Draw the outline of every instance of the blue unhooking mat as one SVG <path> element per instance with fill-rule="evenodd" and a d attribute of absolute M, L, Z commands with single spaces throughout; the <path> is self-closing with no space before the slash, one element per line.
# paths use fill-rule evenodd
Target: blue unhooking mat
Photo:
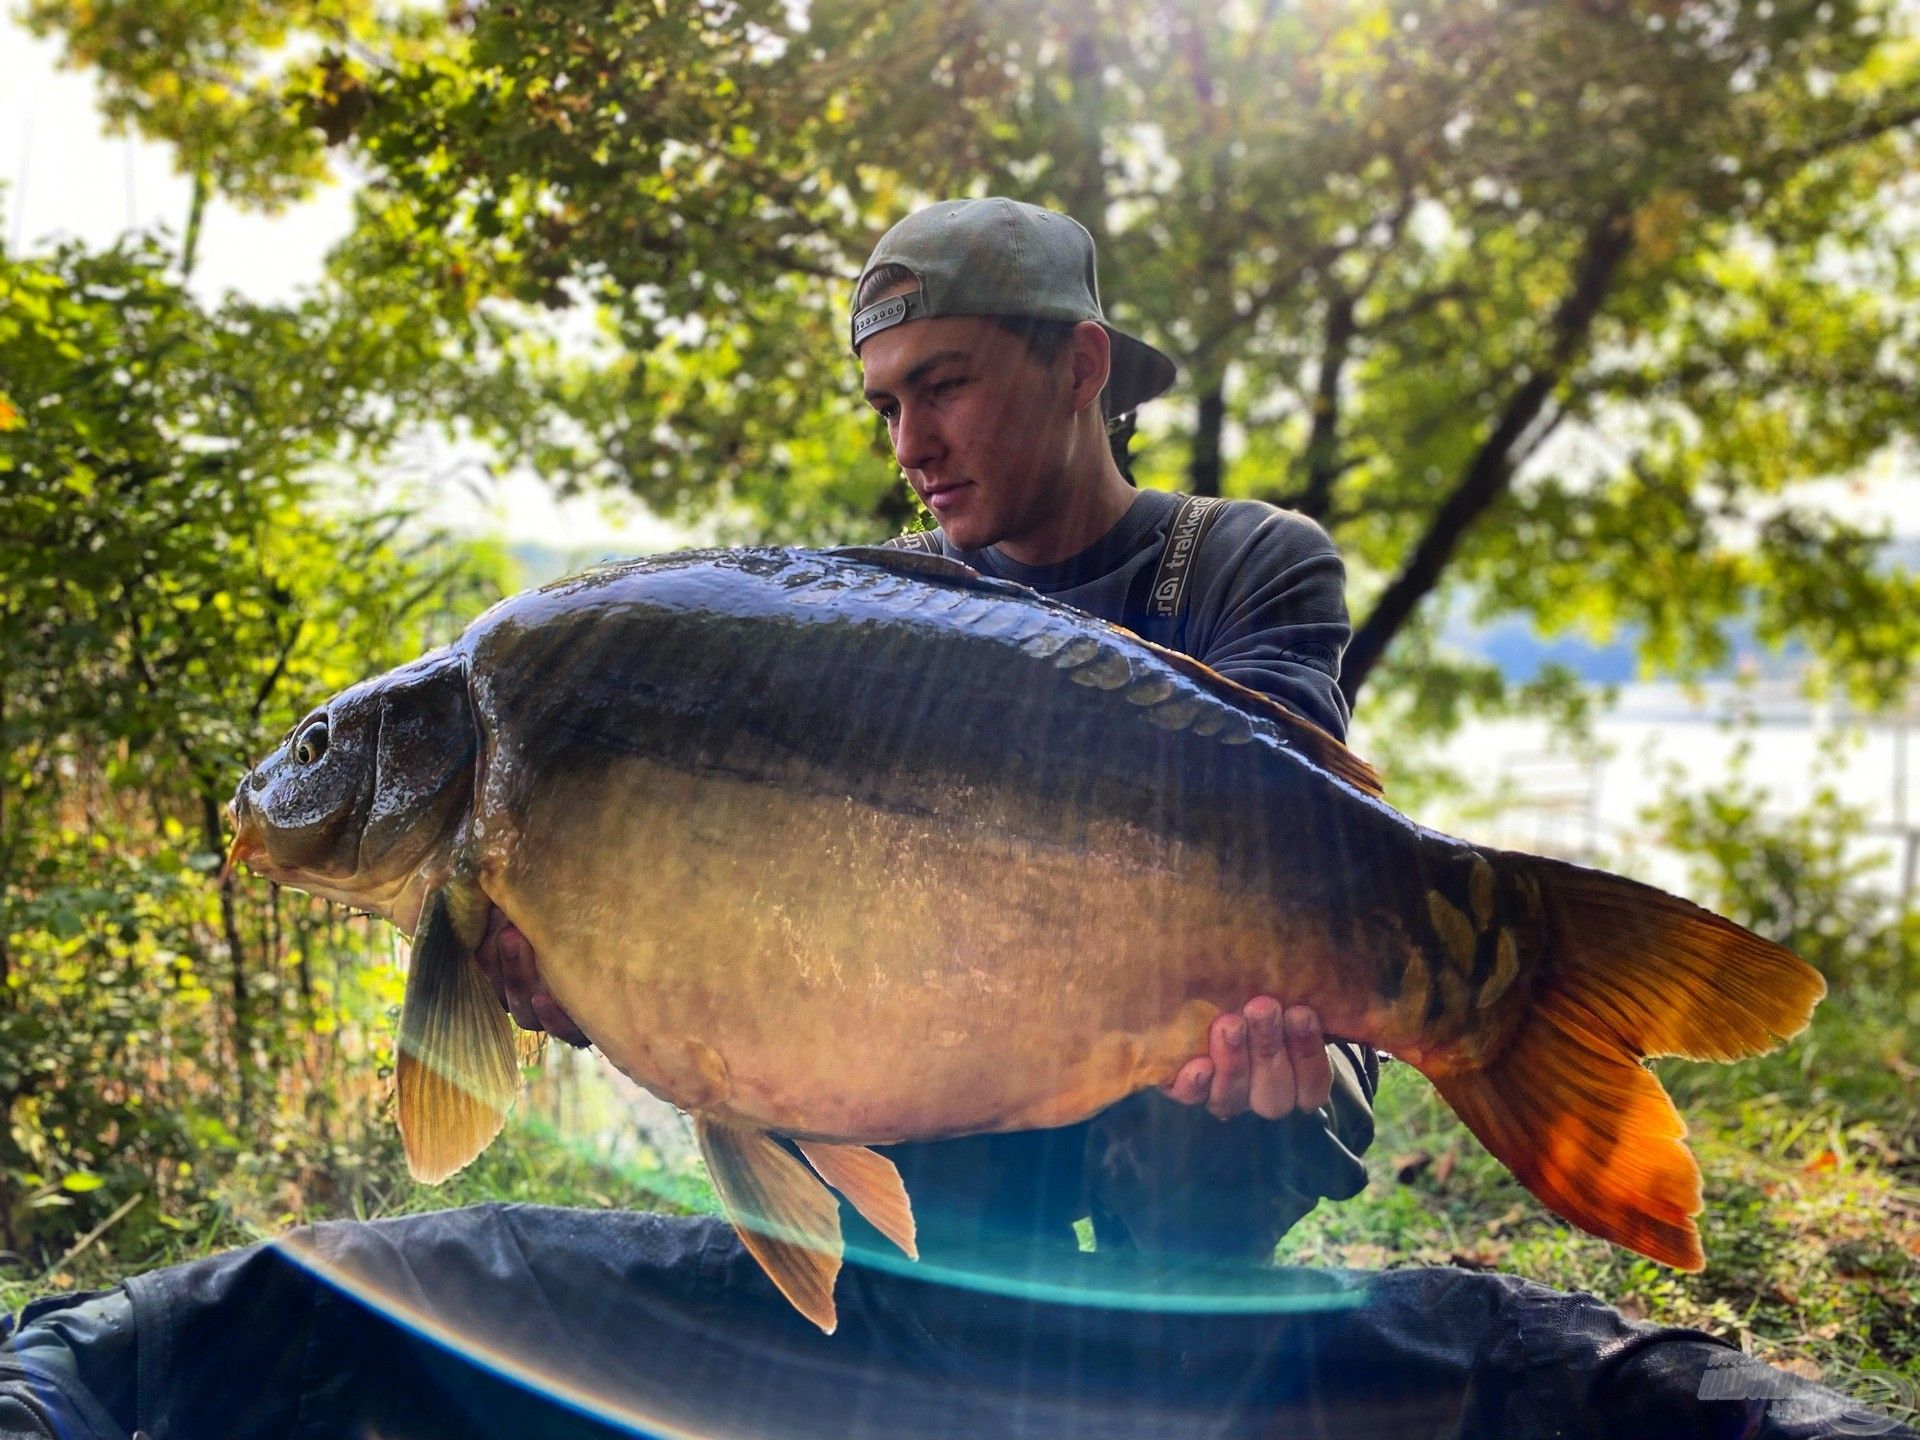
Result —
<path fill-rule="evenodd" d="M 849 1265 L 838 1285 L 840 1328 L 824 1336 L 788 1306 L 721 1221 L 490 1204 L 387 1221 L 325 1223 L 237 1252 L 136 1276 L 116 1290 L 29 1305 L 0 1349 L 0 1435 L 94 1440 L 140 1433 L 152 1440 L 479 1437 L 716 1436 L 858 1440 L 873 1437 L 1189 1440 L 1193 1437 L 1694 1437 L 1914 1435 L 1843 1395 L 1757 1363 L 1699 1333 L 1635 1324 L 1590 1296 L 1562 1294 L 1512 1277 L 1452 1269 L 1253 1272 L 1221 1310 L 1139 1307 L 1095 1257 L 1063 1257 L 1061 1272 L 1014 1294 L 945 1283 L 911 1271 Z"/>

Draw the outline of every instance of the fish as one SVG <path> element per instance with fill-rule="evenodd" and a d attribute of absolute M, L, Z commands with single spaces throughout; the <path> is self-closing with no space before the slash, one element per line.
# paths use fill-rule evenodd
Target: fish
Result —
<path fill-rule="evenodd" d="M 307 714 L 237 787 L 229 864 L 386 917 L 412 938 L 397 1044 L 397 1115 L 411 1174 L 436 1183 L 474 1159 L 499 1132 L 522 1084 L 515 1030 L 474 957 L 492 905 L 535 947 L 547 988 L 611 1064 L 689 1115 L 717 1195 L 745 1245 L 800 1313 L 830 1332 L 842 1246 L 837 1193 L 910 1257 L 916 1253 L 912 1206 L 896 1168 L 871 1146 L 1072 1124 L 1172 1076 L 1205 1046 L 1211 1020 L 1261 994 L 1316 1009 L 1326 1030 L 1414 1065 L 1475 1135 L 1545 1206 L 1577 1227 L 1684 1271 L 1701 1269 L 1701 1183 L 1682 1118 L 1644 1059 L 1662 1054 L 1726 1061 L 1762 1052 L 1805 1028 L 1825 981 L 1793 953 L 1666 891 L 1567 861 L 1480 845 L 1422 826 L 1388 804 L 1374 770 L 1325 730 L 1182 654 L 947 558 L 884 548 L 694 550 L 627 561 L 503 599 L 446 646 L 346 690 Z"/>

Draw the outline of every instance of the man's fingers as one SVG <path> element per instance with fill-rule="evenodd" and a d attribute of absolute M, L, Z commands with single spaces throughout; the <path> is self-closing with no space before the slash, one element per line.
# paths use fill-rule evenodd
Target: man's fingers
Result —
<path fill-rule="evenodd" d="M 485 929 L 475 953 L 475 959 L 492 985 L 501 996 L 504 1003 L 498 942 L 500 934 L 511 927 L 503 913 L 496 907 L 489 907 Z"/>
<path fill-rule="evenodd" d="M 1271 997 L 1259 997 L 1245 1006 L 1252 1063 L 1249 1090 L 1249 1108 L 1265 1119 L 1278 1119 L 1296 1109 L 1297 1091 L 1296 1067 L 1290 1053 L 1284 1027 L 1283 1007 Z"/>
<path fill-rule="evenodd" d="M 1239 1012 L 1229 1012 L 1216 1018 L 1209 1030 L 1209 1053 L 1214 1069 L 1207 1109 L 1218 1118 L 1229 1119 L 1247 1110 L 1251 1067 L 1248 1050 L 1246 1021 Z"/>
<path fill-rule="evenodd" d="M 590 1042 L 571 1017 L 545 989 L 538 989 L 531 995 L 531 1006 L 540 1022 L 540 1027 L 557 1039 L 576 1047 L 586 1047 Z"/>
<path fill-rule="evenodd" d="M 1265 1119 L 1278 1119 L 1297 1110 L 1315 1110 L 1328 1103 L 1334 1079 L 1319 1016 L 1308 1006 L 1284 1007 L 1272 997 L 1262 996 L 1250 1001 L 1242 1011 L 1217 1015 L 1208 1032 L 1208 1055 L 1189 1061 L 1161 1091 L 1181 1104 L 1204 1104 L 1217 1118 L 1228 1119 L 1250 1110 Z"/>
<path fill-rule="evenodd" d="M 475 958 L 502 1003 L 522 1030 L 544 1031 L 570 1045 L 586 1046 L 591 1042 L 540 981 L 536 957 L 530 944 L 497 907 L 491 907 Z"/>
<path fill-rule="evenodd" d="M 1297 1108 L 1314 1111 L 1329 1101 L 1333 1081 L 1332 1070 L 1319 1017 L 1310 1007 L 1296 1006 L 1287 1010 L 1285 1018 L 1286 1046 L 1291 1056 L 1297 1091 Z"/>
<path fill-rule="evenodd" d="M 544 1028 L 533 1002 L 534 993 L 540 988 L 532 948 L 518 929 L 507 924 L 494 939 L 499 960 L 499 977 L 497 986 L 510 1013 L 523 1030 L 540 1030 Z"/>
<path fill-rule="evenodd" d="M 517 934 L 502 912 L 496 907 L 490 907 L 483 935 L 475 951 L 474 957 L 504 1009 L 512 1010 L 509 998 L 509 982 L 506 962 L 501 952 L 502 935 Z"/>
<path fill-rule="evenodd" d="M 1204 1103 L 1209 1096 L 1214 1070 L 1213 1063 L 1208 1057 L 1197 1057 L 1184 1065 L 1170 1084 L 1161 1087 L 1163 1093 L 1182 1104 L 1197 1105 Z"/>

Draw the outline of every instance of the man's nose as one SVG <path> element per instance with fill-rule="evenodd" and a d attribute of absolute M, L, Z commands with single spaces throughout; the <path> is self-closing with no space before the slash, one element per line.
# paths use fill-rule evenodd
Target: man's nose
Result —
<path fill-rule="evenodd" d="M 922 469 L 938 460 L 944 452 L 944 445 L 930 408 L 902 403 L 894 430 L 893 441 L 897 461 L 905 470 Z"/>

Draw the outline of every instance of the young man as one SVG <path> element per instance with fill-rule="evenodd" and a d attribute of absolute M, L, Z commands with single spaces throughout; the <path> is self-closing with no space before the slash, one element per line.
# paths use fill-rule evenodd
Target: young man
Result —
<path fill-rule="evenodd" d="M 1250 500 L 1195 507 L 1168 493 L 1135 490 L 1117 466 L 1108 425 L 1171 386 L 1176 368 L 1161 352 L 1106 324 L 1099 304 L 1093 238 L 1070 217 L 1005 198 L 937 203 L 904 219 L 880 240 L 856 287 L 850 331 L 868 402 L 884 420 L 900 467 L 940 528 L 904 541 L 1022 584 L 1183 651 L 1342 736 L 1349 716 L 1335 680 L 1349 632 L 1341 562 L 1325 534 L 1305 518 Z M 923 1254 L 965 1267 L 987 1248 L 1074 1247 L 1073 1223 L 1090 1215 L 1100 1247 L 1255 1260 L 1270 1258 L 1280 1235 L 1325 1196 L 1347 1199 L 1363 1186 L 1377 1061 L 1365 1047 L 1326 1043 L 1314 1012 L 1261 996 L 1215 1022 L 1207 1045 L 1160 1094 L 1138 1095 L 1084 1124 L 1053 1130 L 888 1148 L 914 1201 Z M 537 958 L 497 914 L 480 955 L 520 1025 L 582 1039 L 537 981 Z M 855 1239 L 876 1243 L 850 1211 L 845 1220 Z"/>
<path fill-rule="evenodd" d="M 856 286 L 850 332 L 868 402 L 883 419 L 904 476 L 940 528 L 907 541 L 1039 591 L 1185 652 L 1343 737 L 1348 717 L 1336 673 L 1349 634 L 1342 564 L 1325 534 L 1305 518 L 1253 501 L 1196 505 L 1166 493 L 1134 490 L 1107 438 L 1123 417 L 1173 384 L 1175 365 L 1157 350 L 1107 324 L 1100 308 L 1093 237 L 1070 217 L 1006 198 L 939 202 L 904 219 L 881 239 Z M 1281 1234 L 1323 1196 L 1349 1198 L 1367 1179 L 1357 1156 L 1371 1141 L 1375 1057 L 1362 1047 L 1326 1043 L 1314 1012 L 1260 997 L 1214 1023 L 1206 1056 L 1193 1058 L 1161 1095 L 1142 1095 L 1070 1130 L 899 1148 L 891 1152 L 914 1196 L 969 1199 L 950 1213 L 979 1229 L 1061 1235 L 1076 1216 L 1090 1210 L 1100 1244 L 1264 1260 Z"/>

